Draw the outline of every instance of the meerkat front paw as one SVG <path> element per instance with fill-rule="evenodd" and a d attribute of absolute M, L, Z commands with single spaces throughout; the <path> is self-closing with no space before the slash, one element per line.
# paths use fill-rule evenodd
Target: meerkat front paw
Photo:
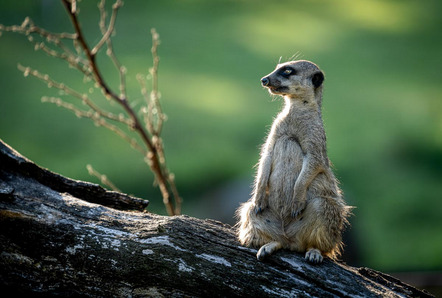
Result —
<path fill-rule="evenodd" d="M 253 200 L 254 202 L 255 207 L 254 208 L 255 214 L 259 214 L 263 212 L 268 206 L 268 200 L 267 195 L 265 191 L 260 191 L 259 193 L 255 195 Z"/>
<path fill-rule="evenodd" d="M 311 263 L 318 264 L 322 262 L 323 261 L 323 257 L 321 253 L 318 249 L 310 249 L 306 252 L 305 257 L 305 259 Z"/>
<path fill-rule="evenodd" d="M 306 203 L 306 195 L 305 191 L 300 191 L 295 188 L 294 193 L 291 205 L 291 214 L 293 218 L 297 218 L 303 211 L 305 209 Z"/>
<path fill-rule="evenodd" d="M 291 206 L 291 215 L 294 219 L 295 218 L 299 217 L 304 210 L 306 205 L 305 199 L 300 201 L 294 201 Z"/>
<path fill-rule="evenodd" d="M 255 206 L 254 210 L 256 215 L 261 214 L 268 206 L 265 204 L 255 204 Z"/>

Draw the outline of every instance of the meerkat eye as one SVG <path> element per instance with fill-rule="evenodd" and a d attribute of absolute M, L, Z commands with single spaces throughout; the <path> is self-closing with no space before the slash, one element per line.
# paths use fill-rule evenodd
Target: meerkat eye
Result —
<path fill-rule="evenodd" d="M 296 73 L 294 69 L 289 67 L 286 67 L 281 70 L 280 74 L 285 77 L 289 77 L 290 75 L 294 75 Z"/>

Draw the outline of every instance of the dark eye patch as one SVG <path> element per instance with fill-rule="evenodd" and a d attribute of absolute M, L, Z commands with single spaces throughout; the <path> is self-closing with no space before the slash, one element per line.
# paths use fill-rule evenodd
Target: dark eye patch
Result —
<path fill-rule="evenodd" d="M 286 66 L 286 67 L 281 68 L 279 72 L 279 76 L 280 75 L 287 78 L 292 75 L 296 75 L 296 70 L 291 67 Z"/>

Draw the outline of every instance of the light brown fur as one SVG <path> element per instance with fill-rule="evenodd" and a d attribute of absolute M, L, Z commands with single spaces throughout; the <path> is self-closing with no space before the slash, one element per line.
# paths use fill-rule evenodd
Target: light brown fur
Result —
<path fill-rule="evenodd" d="M 301 60 L 278 64 L 274 71 L 262 79 L 262 84 L 269 89 L 270 93 L 283 96 L 285 100 L 285 107 L 276 118 L 262 150 L 252 198 L 238 209 L 239 223 L 238 239 L 245 246 L 260 247 L 257 256 L 260 260 L 277 250 L 283 248 L 303 253 L 308 261 L 315 263 L 321 263 L 324 255 L 336 260 L 342 247 L 341 233 L 346 224 L 350 209 L 344 201 L 336 179 L 331 169 L 326 149 L 326 140 L 321 111 L 322 95 L 324 75 L 320 69 L 312 62 Z"/>

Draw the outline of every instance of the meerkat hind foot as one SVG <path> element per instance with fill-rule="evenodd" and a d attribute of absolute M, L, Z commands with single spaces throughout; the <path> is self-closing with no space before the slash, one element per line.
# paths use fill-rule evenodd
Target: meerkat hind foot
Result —
<path fill-rule="evenodd" d="M 280 243 L 276 241 L 272 241 L 272 242 L 266 244 L 262 246 L 259 250 L 257 254 L 257 259 L 261 261 L 265 259 L 264 258 L 270 255 L 281 248 L 282 247 L 281 243 Z"/>
<path fill-rule="evenodd" d="M 322 262 L 323 261 L 323 257 L 321 253 L 318 249 L 310 249 L 306 252 L 305 257 L 305 259 L 311 263 L 318 264 Z"/>

